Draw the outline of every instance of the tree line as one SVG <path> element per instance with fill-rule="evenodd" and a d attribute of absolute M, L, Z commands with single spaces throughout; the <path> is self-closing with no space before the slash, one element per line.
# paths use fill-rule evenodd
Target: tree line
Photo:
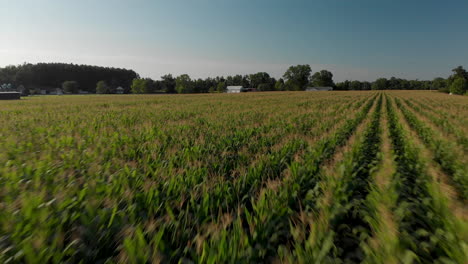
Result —
<path fill-rule="evenodd" d="M 127 87 L 127 92 L 131 92 L 129 88 L 133 80 L 140 77 L 135 71 L 125 69 L 84 65 L 57 63 L 42 63 L 34 64 L 27 63 L 17 66 L 7 66 L 0 69 L 0 85 L 8 84 L 16 89 L 21 86 L 27 90 L 42 89 L 47 90 L 64 87 L 72 89 L 70 92 L 76 92 L 80 90 L 95 94 L 98 81 L 104 81 L 111 87 Z"/>
<path fill-rule="evenodd" d="M 313 73 L 309 64 L 290 66 L 281 78 L 277 79 L 264 72 L 243 75 L 223 76 L 204 78 L 191 78 L 187 73 L 176 77 L 169 74 L 162 76 L 160 80 L 154 80 L 150 78 L 141 78 L 134 70 L 94 66 L 59 63 L 24 64 L 16 66 L 8 66 L 0 69 L 0 89 L 4 88 L 17 89 L 22 86 L 27 92 L 33 89 L 44 89 L 49 90 L 61 87 L 66 93 L 76 93 L 80 91 L 105 94 L 116 93 L 118 87 L 122 87 L 124 93 L 146 94 L 153 93 L 197 93 L 224 92 L 228 86 L 242 86 L 246 88 L 254 88 L 259 91 L 299 91 L 304 90 L 308 87 L 332 87 L 336 90 L 436 90 L 458 94 L 466 94 L 468 82 L 468 72 L 461 66 L 453 69 L 453 74 L 448 78 L 436 78 L 432 81 L 422 80 L 407 80 L 393 77 L 389 79 L 380 78 L 372 82 L 354 80 L 335 83 L 331 71 L 323 70 Z"/>
<path fill-rule="evenodd" d="M 200 79 L 192 79 L 189 75 L 185 74 L 175 77 L 169 74 L 161 77 L 161 80 L 153 80 L 149 78 L 133 80 L 131 91 L 134 93 L 152 93 L 156 92 L 177 93 L 197 93 L 224 92 L 228 86 L 242 86 L 245 88 L 254 88 L 259 91 L 297 91 L 304 90 L 309 86 L 335 86 L 333 79 L 333 74 L 327 70 L 323 70 L 312 75 L 312 71 L 310 65 L 299 65 L 295 66 L 291 66 L 280 79 L 276 79 L 265 72 L 260 72 L 252 74 L 242 75 L 224 76 L 212 78 Z"/>
<path fill-rule="evenodd" d="M 457 94 L 465 94 L 468 90 L 468 73 L 461 65 L 452 70 L 453 74 L 446 79 L 440 77 L 436 78 L 431 81 L 425 80 L 409 80 L 393 77 L 389 79 L 385 78 L 380 78 L 373 82 L 347 81 L 337 83 L 335 89 L 338 90 L 437 90 L 441 92 Z"/>

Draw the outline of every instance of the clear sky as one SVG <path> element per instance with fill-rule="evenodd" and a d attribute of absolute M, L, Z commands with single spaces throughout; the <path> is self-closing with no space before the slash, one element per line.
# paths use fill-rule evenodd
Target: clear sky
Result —
<path fill-rule="evenodd" d="M 416 79 L 431 79 L 438 76 L 447 77 L 453 67 L 460 65 L 468 67 L 468 0 L 291 0 L 77 0 L 0 0 L 0 67 L 27 62 L 68 62 L 127 68 L 133 69 L 143 76 L 158 79 L 162 74 L 171 73 L 176 75 L 187 73 L 194 77 L 203 77 L 232 74 L 242 74 L 265 71 L 279 78 L 290 65 L 301 64 L 310 64 L 313 70 L 330 69 L 338 82 L 346 79 L 371 81 L 378 77 L 398 77 Z"/>

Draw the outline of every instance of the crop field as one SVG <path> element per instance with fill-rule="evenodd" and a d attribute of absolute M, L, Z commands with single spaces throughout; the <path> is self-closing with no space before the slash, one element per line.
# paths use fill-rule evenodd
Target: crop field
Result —
<path fill-rule="evenodd" d="M 468 97 L 421 91 L 364 91 L 360 92 L 289 92 L 191 95 L 127 95 L 30 97 L 19 101 L 0 101 L 0 263 L 446 263 L 468 263 Z"/>

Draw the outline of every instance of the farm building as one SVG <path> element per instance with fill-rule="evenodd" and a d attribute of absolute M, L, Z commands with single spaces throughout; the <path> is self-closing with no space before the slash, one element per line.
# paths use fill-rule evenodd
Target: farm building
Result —
<path fill-rule="evenodd" d="M 250 92 L 255 92 L 258 90 L 255 88 L 245 88 L 241 86 L 228 86 L 226 90 L 227 93 L 233 93 Z"/>
<path fill-rule="evenodd" d="M 305 91 L 331 91 L 334 89 L 331 87 L 307 87 Z"/>
<path fill-rule="evenodd" d="M 0 92 L 0 100 L 19 100 L 21 95 L 19 92 Z"/>
<path fill-rule="evenodd" d="M 227 86 L 226 92 L 229 93 L 239 93 L 243 91 L 243 87 L 241 86 Z"/>

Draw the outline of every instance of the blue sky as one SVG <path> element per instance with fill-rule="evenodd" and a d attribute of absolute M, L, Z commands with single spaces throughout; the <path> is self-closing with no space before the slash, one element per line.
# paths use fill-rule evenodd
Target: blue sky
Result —
<path fill-rule="evenodd" d="M 327 68 L 333 72 L 337 81 L 346 79 L 371 81 L 380 76 L 419 79 L 431 79 L 438 76 L 447 77 L 453 67 L 460 65 L 468 67 L 468 0 L 435 1 L 431 0 L 352 0 L 325 0 L 321 1 L 287 0 L 84 0 L 77 1 L 66 0 L 0 0 L 0 66 L 30 62 L 68 62 L 130 68 L 134 69 L 143 76 L 157 79 L 162 75 L 168 73 L 178 74 L 187 73 L 194 77 L 201 77 L 265 71 L 279 78 L 290 65 L 310 63 L 314 72 Z"/>

